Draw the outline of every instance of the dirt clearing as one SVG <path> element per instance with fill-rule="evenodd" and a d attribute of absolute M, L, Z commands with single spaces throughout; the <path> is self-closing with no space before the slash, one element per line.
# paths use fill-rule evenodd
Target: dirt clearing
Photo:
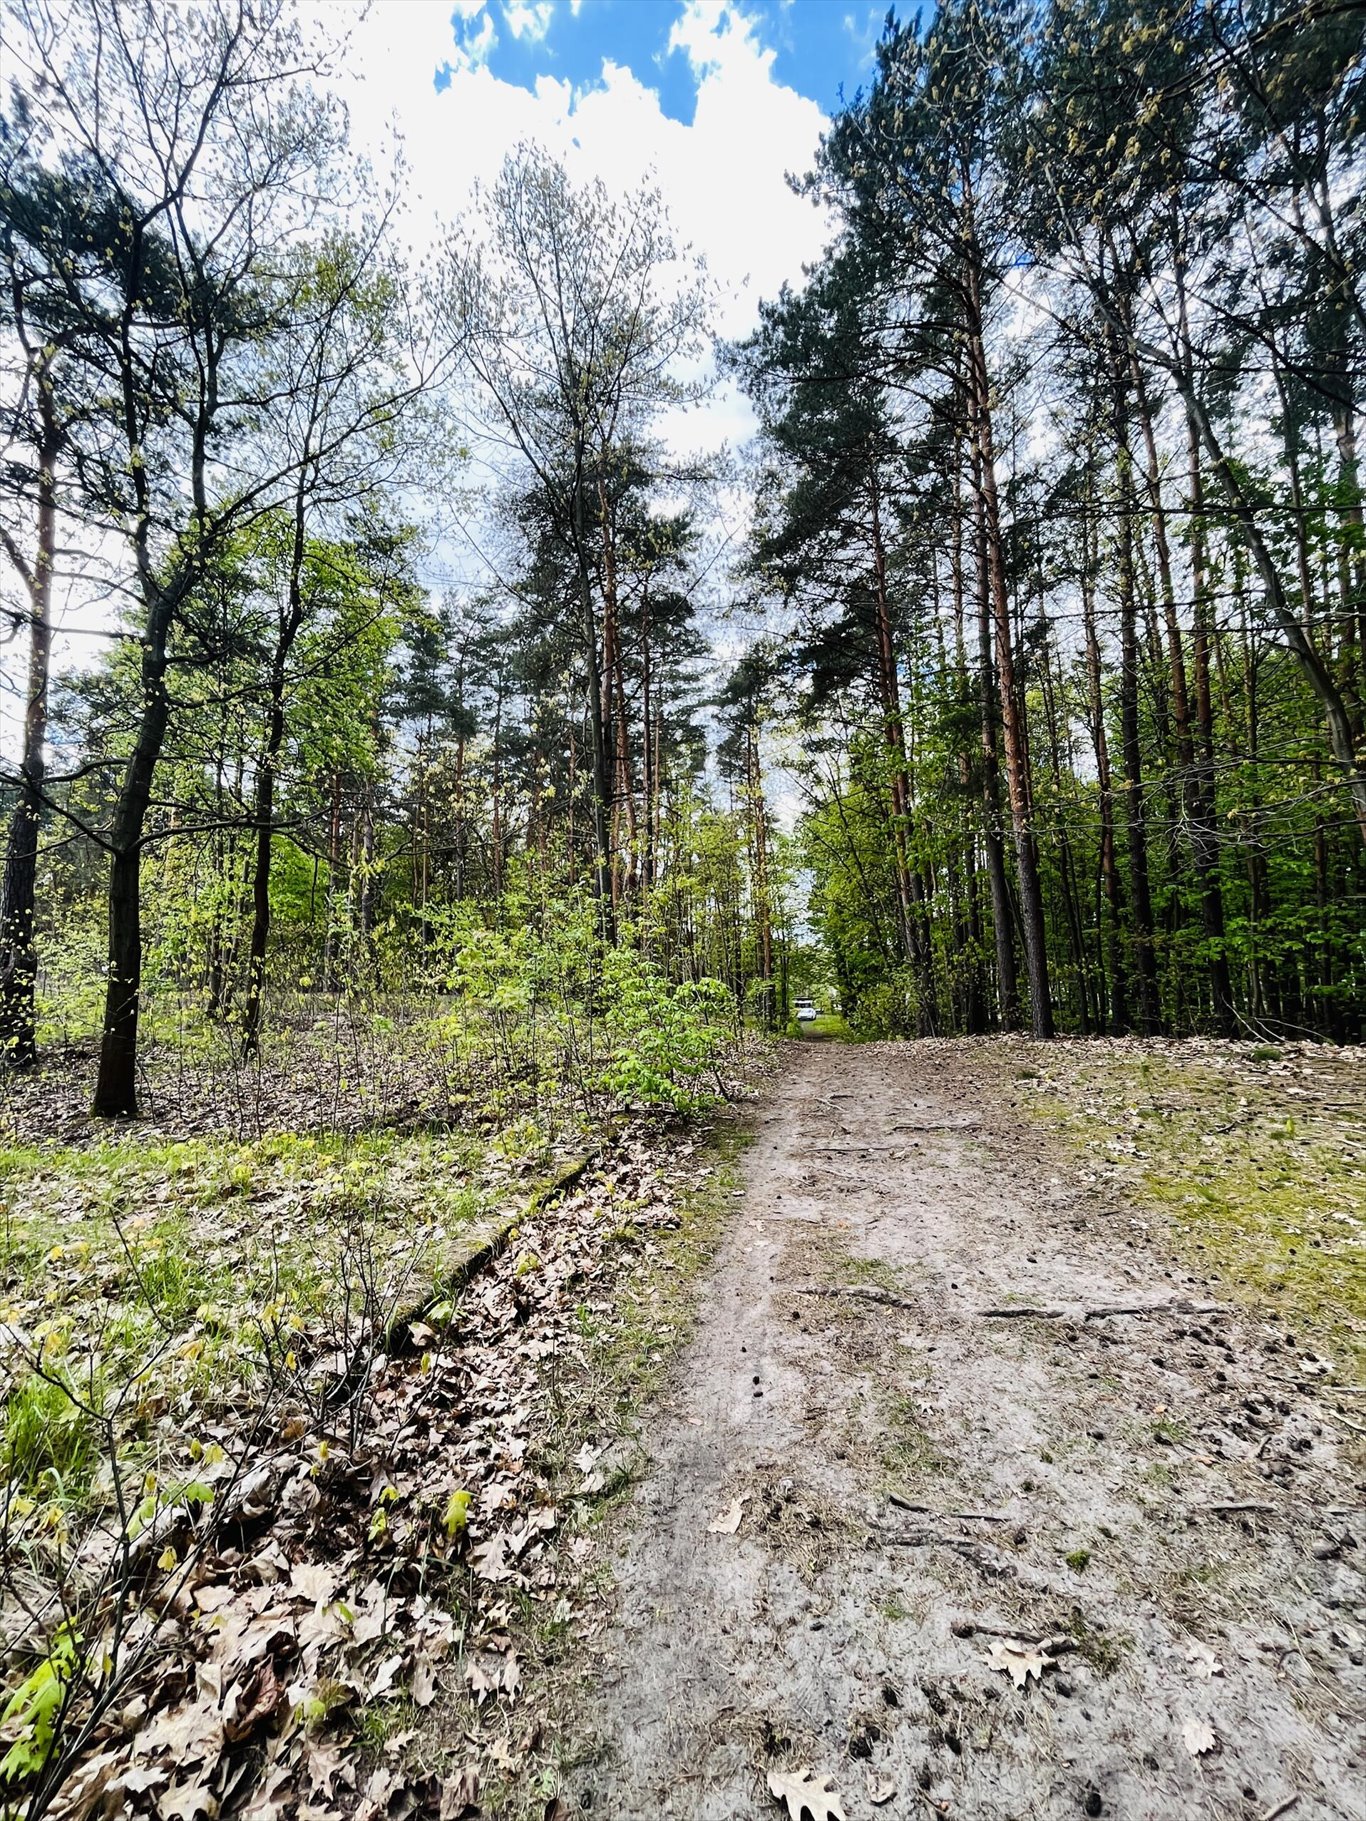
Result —
<path fill-rule="evenodd" d="M 567 1799 L 615 1818 L 662 1815 L 697 1821 L 783 1813 L 768 1781 L 808 1766 L 814 1815 L 1125 1818 L 1366 1816 L 1365 1435 L 1335 1415 L 1337 1368 L 1269 1310 L 1265 1319 L 1158 1252 L 1145 1217 L 1076 1183 L 1035 1124 L 1022 1123 L 998 1087 L 1001 1057 L 969 1044 L 791 1045 L 758 1122 L 732 1227 L 705 1289 L 699 1330 L 644 1438 L 650 1461 L 616 1565 L 616 1617 L 597 1639 L 601 1693 Z"/>

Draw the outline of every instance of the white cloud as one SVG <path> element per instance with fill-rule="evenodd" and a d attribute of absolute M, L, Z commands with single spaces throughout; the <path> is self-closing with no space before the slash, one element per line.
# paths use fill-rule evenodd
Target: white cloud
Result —
<path fill-rule="evenodd" d="M 544 39 L 553 15 L 553 0 L 506 0 L 503 9 L 507 25 L 514 37 L 534 43 Z"/>
<path fill-rule="evenodd" d="M 355 139 L 382 163 L 385 129 L 396 123 L 404 143 L 405 230 L 417 259 L 429 253 L 444 223 L 469 206 L 475 185 L 493 180 L 506 154 L 521 141 L 537 141 L 562 158 L 578 179 L 600 178 L 616 194 L 653 180 L 663 194 L 678 237 L 705 258 L 719 294 L 713 328 L 726 340 L 746 334 L 757 320 L 757 305 L 819 255 L 829 224 L 809 201 L 792 193 L 785 174 L 809 170 L 826 120 L 819 106 L 774 78 L 774 54 L 761 43 L 752 22 L 733 0 L 686 0 L 670 40 L 686 56 L 697 88 L 690 124 L 664 114 L 657 89 L 608 56 L 594 82 L 580 89 L 547 73 L 537 78 L 534 91 L 500 80 L 485 63 L 454 57 L 450 0 L 383 0 L 357 21 L 342 88 L 351 109 Z M 670 413 L 660 428 L 680 459 L 744 443 L 755 428 L 752 412 L 733 382 L 727 381 L 697 410 Z M 462 37 L 488 17 L 483 4 L 466 0 L 459 27 Z M 431 79 L 438 68 L 450 74 L 440 92 Z"/>
<path fill-rule="evenodd" d="M 581 176 L 600 176 L 610 189 L 625 192 L 654 172 L 680 235 L 706 258 L 722 294 L 717 330 L 725 336 L 742 335 L 754 320 L 758 296 L 771 294 L 819 252 L 827 227 L 810 203 L 789 190 L 785 174 L 809 169 L 826 120 L 817 104 L 774 79 L 773 52 L 760 43 L 754 26 L 734 0 L 686 0 L 669 42 L 687 56 L 696 84 L 695 116 L 689 125 L 664 115 L 657 91 L 607 56 L 597 81 L 581 91 L 548 74 L 538 78 L 534 92 L 494 77 L 485 61 L 454 55 L 450 0 L 386 0 L 357 20 L 344 86 L 359 142 L 378 148 L 385 123 L 394 119 L 404 139 L 413 235 L 420 243 L 436 216 L 448 220 L 465 208 L 476 180 L 490 180 L 507 152 L 524 138 L 545 144 Z M 462 39 L 475 21 L 492 23 L 482 0 L 462 0 Z M 447 68 L 450 79 L 439 93 L 433 88 L 432 73 Z M 511 30 L 517 0 L 505 8 Z"/>

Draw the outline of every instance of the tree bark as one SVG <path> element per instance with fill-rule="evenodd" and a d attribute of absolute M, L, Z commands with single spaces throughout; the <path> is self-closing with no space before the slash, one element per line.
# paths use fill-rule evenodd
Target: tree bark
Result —
<path fill-rule="evenodd" d="M 140 1007 L 142 950 L 140 911 L 140 877 L 143 836 L 155 770 L 163 745 L 171 705 L 165 679 L 172 601 L 164 594 L 155 600 L 144 639 L 141 672 L 144 710 L 112 819 L 109 841 L 111 853 L 108 928 L 108 969 L 103 1030 L 93 1110 L 100 1117 L 138 1117 L 137 1054 Z"/>
<path fill-rule="evenodd" d="M 989 594 L 995 633 L 997 674 L 1008 791 L 1016 856 L 1021 922 L 1030 992 L 1031 1025 L 1034 1036 L 1047 1039 L 1055 1033 L 1046 944 L 1046 933 L 1030 787 L 1027 732 L 1015 677 L 1013 639 L 996 478 L 989 377 L 981 317 L 980 278 L 974 257 L 968 256 L 970 311 L 968 343 L 975 433 L 979 457 L 977 475 L 985 537 Z"/>
<path fill-rule="evenodd" d="M 35 939 L 37 858 L 44 799 L 46 738 L 51 647 L 51 589 L 56 550 L 56 464 L 63 441 L 54 406 L 50 359 L 41 360 L 36 377 L 40 422 L 35 555 L 26 579 L 29 604 L 29 653 L 19 788 L 9 827 L 0 897 L 0 1055 L 10 1068 L 23 1070 L 35 1065 L 38 1058 L 35 1003 L 37 962 Z"/>

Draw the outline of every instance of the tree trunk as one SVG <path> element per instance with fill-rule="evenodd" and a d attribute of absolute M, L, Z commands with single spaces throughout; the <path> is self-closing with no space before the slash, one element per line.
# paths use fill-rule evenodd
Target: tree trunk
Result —
<path fill-rule="evenodd" d="M 1164 615 L 1173 720 L 1180 776 L 1180 797 L 1200 899 L 1214 1026 L 1225 1037 L 1233 1034 L 1231 989 L 1225 952 L 1222 901 L 1217 865 L 1217 835 L 1212 823 L 1212 793 L 1207 796 L 1202 768 L 1197 764 L 1190 698 L 1181 630 L 1178 621 L 1170 544 L 1160 485 L 1160 466 L 1153 419 L 1136 356 L 1132 356 L 1132 369 L 1145 447 L 1146 481 Z M 1201 620 L 1205 587 L 1202 527 L 1192 525 L 1191 562 L 1195 620 Z M 1198 444 L 1193 449 L 1192 482 L 1198 481 Z"/>
<path fill-rule="evenodd" d="M 1094 573 L 1088 565 L 1082 580 L 1083 619 L 1092 741 L 1096 764 L 1100 822 L 1100 877 L 1107 910 L 1108 1025 L 1112 1034 L 1119 1034 L 1128 1029 L 1128 1004 L 1122 949 L 1122 885 L 1117 871 L 1113 789 L 1104 711 L 1101 658 L 1096 625 L 1094 594 Z"/>
<path fill-rule="evenodd" d="M 108 929 L 108 966 L 104 1020 L 93 1112 L 100 1117 L 138 1117 L 137 1054 L 141 983 L 140 871 L 144 828 L 156 766 L 162 749 L 171 705 L 164 681 L 172 604 L 164 595 L 155 602 L 145 636 L 142 661 L 143 715 L 112 820 L 109 843 L 111 852 Z"/>
<path fill-rule="evenodd" d="M 37 1064 L 35 995 L 37 964 L 35 940 L 37 854 L 44 801 L 45 757 L 51 642 L 51 588 L 56 548 L 56 464 L 62 440 L 55 416 L 49 364 L 44 360 L 36 378 L 42 427 L 38 452 L 38 483 L 35 557 L 27 579 L 30 614 L 30 639 L 19 790 L 10 823 L 0 895 L 0 1054 L 9 1067 L 23 1070 Z"/>
<path fill-rule="evenodd" d="M 612 899 L 613 875 L 609 836 L 610 792 L 602 670 L 599 659 L 598 634 L 592 599 L 591 571 L 586 547 L 581 453 L 579 459 L 580 479 L 574 495 L 574 519 L 587 682 L 591 749 L 591 814 L 594 845 L 594 875 L 601 939 L 610 945 L 615 943 L 615 922 Z"/>
<path fill-rule="evenodd" d="M 1047 1039 L 1055 1033 L 1047 957 L 1046 932 L 1030 791 L 1027 731 L 1015 679 L 1013 640 L 996 479 L 989 378 L 982 328 L 978 275 L 974 259 L 970 259 L 971 317 L 968 339 L 978 460 L 977 475 L 986 545 L 988 586 L 996 639 L 996 662 L 1008 791 L 1016 856 L 1021 922 L 1030 992 L 1031 1025 L 1034 1036 Z"/>
<path fill-rule="evenodd" d="M 918 988 L 917 1022 L 920 1035 L 933 1035 L 937 1027 L 930 938 L 923 911 L 924 894 L 910 860 L 911 821 L 907 759 L 896 655 L 889 608 L 885 549 L 882 534 L 879 490 L 875 474 L 870 484 L 870 524 L 874 569 L 874 601 L 879 690 L 883 711 L 883 739 L 890 780 L 894 867 L 898 894 L 898 906 L 904 950 L 915 971 Z"/>
<path fill-rule="evenodd" d="M 1119 459 L 1121 480 L 1119 504 L 1119 597 L 1121 644 L 1120 683 L 1121 746 L 1126 800 L 1126 826 L 1132 911 L 1133 946 L 1141 1031 L 1145 1035 L 1157 1035 L 1161 1022 L 1149 874 L 1138 699 L 1138 649 L 1131 503 L 1132 493 L 1128 483 L 1127 449 L 1121 442 Z"/>
<path fill-rule="evenodd" d="M 1021 1023 L 1014 932 L 1015 916 L 1006 872 L 997 744 L 998 711 L 992 645 L 984 516 L 980 488 L 975 492 L 979 683 L 982 760 L 981 770 L 985 859 L 991 898 L 1000 1026 L 1008 1030 L 1018 1029 Z M 974 469 L 981 460 L 974 448 Z"/>

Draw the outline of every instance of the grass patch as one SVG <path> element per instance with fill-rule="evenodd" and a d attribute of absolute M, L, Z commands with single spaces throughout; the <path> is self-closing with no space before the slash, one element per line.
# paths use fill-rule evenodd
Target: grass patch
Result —
<path fill-rule="evenodd" d="M 1216 1274 L 1230 1293 L 1284 1320 L 1287 1328 L 1309 1333 L 1354 1378 L 1366 1371 L 1366 1072 L 1359 1054 L 1300 1044 L 1250 1047 L 1210 1042 L 1166 1044 L 1146 1055 L 1129 1043 L 1061 1050 L 1049 1061 L 1048 1094 L 1029 1096 L 1033 1116 L 1057 1126 L 1086 1162 L 1088 1178 L 1118 1183 L 1136 1203 L 1166 1212 L 1180 1263 L 1200 1275 Z"/>
<path fill-rule="evenodd" d="M 75 1502 L 84 1491 L 95 1463 L 95 1435 L 86 1398 L 69 1382 L 31 1372 L 19 1381 L 6 1403 L 4 1419 L 3 1466 L 6 1479 L 26 1497 L 54 1497 L 63 1503 Z"/>
<path fill-rule="evenodd" d="M 843 1283 L 850 1286 L 864 1286 L 880 1289 L 895 1295 L 904 1295 L 904 1287 L 900 1273 L 885 1260 L 853 1254 L 833 1244 L 829 1249 L 828 1263 L 831 1271 Z"/>
<path fill-rule="evenodd" d="M 821 1014 L 817 1018 L 803 1023 L 794 1019 L 789 1026 L 787 1035 L 802 1039 L 830 1040 L 851 1043 L 859 1041 L 858 1036 L 842 1015 L 834 1014 Z"/>
<path fill-rule="evenodd" d="M 902 1491 L 944 1471 L 945 1465 L 931 1437 L 920 1421 L 912 1397 L 899 1393 L 879 1395 L 875 1432 L 878 1436 L 877 1457 L 882 1471 L 879 1484 L 880 1491 Z"/>
<path fill-rule="evenodd" d="M 607 1395 L 619 1431 L 634 1430 L 641 1410 L 659 1388 L 673 1360 L 696 1326 L 695 1280 L 712 1258 L 741 1182 L 740 1161 L 754 1134 L 743 1122 L 726 1120 L 714 1125 L 698 1148 L 706 1160 L 677 1203 L 678 1223 L 623 1281 L 610 1316 L 580 1322 L 590 1345 L 590 1376 Z M 640 1236 L 633 1224 L 616 1225 L 609 1236 L 613 1244 L 633 1249 Z"/>
<path fill-rule="evenodd" d="M 164 1481 L 189 1470 L 207 1424 L 253 1404 L 266 1380 L 287 1381 L 308 1402 L 314 1357 L 325 1359 L 346 1334 L 383 1317 L 390 1302 L 426 1293 L 469 1226 L 501 1205 L 521 1162 L 476 1137 L 387 1133 L 353 1137 L 196 1138 L 171 1143 L 130 1136 L 84 1146 L 9 1146 L 0 1153 L 0 1378 L 4 1471 L 12 1487 L 38 1508 L 29 1515 L 36 1533 L 93 1510 L 111 1496 L 107 1450 L 115 1433 L 121 1469 Z"/>
<path fill-rule="evenodd" d="M 1107 1677 L 1115 1673 L 1122 1664 L 1125 1656 L 1133 1647 L 1133 1639 L 1124 1633 L 1113 1633 L 1098 1624 L 1092 1624 L 1078 1607 L 1071 1611 L 1067 1629 L 1076 1646 L 1078 1654 L 1103 1676 Z"/>

